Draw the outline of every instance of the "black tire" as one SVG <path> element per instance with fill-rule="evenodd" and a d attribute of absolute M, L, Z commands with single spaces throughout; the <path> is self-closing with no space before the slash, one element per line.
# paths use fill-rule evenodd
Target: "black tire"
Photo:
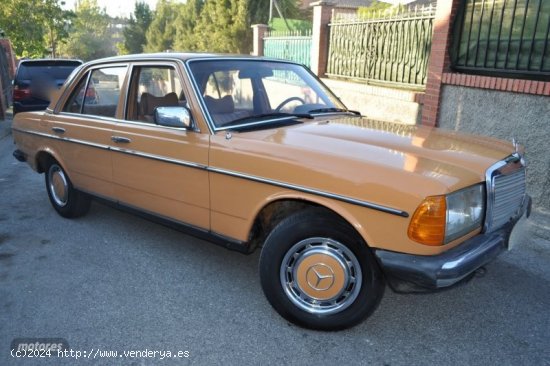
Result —
<path fill-rule="evenodd" d="M 75 218 L 85 215 L 89 210 L 91 201 L 89 196 L 75 189 L 74 188 L 67 174 L 57 161 L 51 160 L 45 172 L 45 178 L 46 188 L 50 202 L 59 215 L 66 218 Z"/>
<path fill-rule="evenodd" d="M 310 329 L 327 330 L 339 330 L 351 327 L 361 322 L 375 310 L 383 295 L 385 287 L 384 278 L 369 248 L 350 225 L 325 210 L 317 209 L 309 209 L 294 214 L 281 221 L 269 235 L 262 250 L 260 260 L 260 274 L 262 287 L 266 297 L 277 312 L 286 319 L 296 324 Z M 340 283 L 339 277 L 349 279 L 333 289 L 331 288 Z M 345 265 L 338 264 L 338 256 L 342 256 Z M 319 304 L 310 304 L 316 295 Z M 349 283 L 352 276 L 356 276 L 355 283 Z M 305 295 L 305 299 L 301 300 L 299 294 Z M 324 251 L 331 254 L 324 257 Z M 307 291 L 315 295 L 311 298 Z M 329 293 L 339 289 L 335 294 Z"/>

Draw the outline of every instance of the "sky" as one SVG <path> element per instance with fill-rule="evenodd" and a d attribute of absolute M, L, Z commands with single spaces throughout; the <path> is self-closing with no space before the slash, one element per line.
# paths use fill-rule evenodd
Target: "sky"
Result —
<path fill-rule="evenodd" d="M 108 14 L 113 17 L 117 16 L 124 17 L 128 17 L 133 12 L 136 0 L 97 0 L 98 5 L 102 8 L 105 8 Z M 65 0 L 65 9 L 74 9 L 75 4 L 77 0 Z M 158 0 L 140 0 L 148 4 L 153 11 Z"/>

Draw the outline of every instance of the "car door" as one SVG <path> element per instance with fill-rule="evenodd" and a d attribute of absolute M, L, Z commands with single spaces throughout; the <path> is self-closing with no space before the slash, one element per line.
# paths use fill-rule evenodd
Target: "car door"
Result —
<path fill-rule="evenodd" d="M 128 66 L 123 64 L 106 67 L 100 67 L 89 70 L 76 81 L 76 85 L 55 114 L 46 114 L 41 123 L 46 124 L 51 134 L 59 138 L 55 140 L 55 148 L 73 183 L 78 189 L 102 197 L 113 199 L 114 195 L 112 180 L 112 162 L 110 149 L 112 132 L 117 116 L 120 112 L 118 108 Z"/>
<path fill-rule="evenodd" d="M 115 193 L 120 203 L 166 218 L 208 230 L 209 226 L 209 182 L 206 168 L 208 163 L 209 135 L 198 131 L 160 126 L 154 123 L 154 112 L 157 107 L 176 106 L 186 106 L 186 100 L 181 75 L 175 63 L 138 63 L 132 66 L 124 120 L 117 122 L 112 135 L 113 181 L 115 185 Z"/>

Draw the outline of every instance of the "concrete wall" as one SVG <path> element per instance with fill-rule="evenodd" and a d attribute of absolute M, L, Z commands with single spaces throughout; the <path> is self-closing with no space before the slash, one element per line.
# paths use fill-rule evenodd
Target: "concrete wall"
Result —
<path fill-rule="evenodd" d="M 550 98 L 542 95 L 531 95 L 500 91 L 479 89 L 460 86 L 443 85 L 440 114 L 438 119 L 440 127 L 453 130 L 496 137 L 507 140 L 514 138 L 526 147 L 526 158 L 528 166 L 527 188 L 533 199 L 534 209 L 550 210 Z"/>
<path fill-rule="evenodd" d="M 421 105 L 418 101 L 421 97 L 423 93 L 405 90 L 395 89 L 345 81 L 329 79 L 321 79 L 342 101 L 349 109 L 359 111 L 364 115 L 372 119 L 409 124 L 415 124 L 420 120 Z"/>

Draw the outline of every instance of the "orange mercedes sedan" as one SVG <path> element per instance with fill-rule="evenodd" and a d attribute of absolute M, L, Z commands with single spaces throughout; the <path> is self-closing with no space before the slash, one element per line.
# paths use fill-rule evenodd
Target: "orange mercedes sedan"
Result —
<path fill-rule="evenodd" d="M 515 143 L 430 128 L 372 120 L 348 109 L 308 68 L 292 62 L 257 57 L 198 54 L 161 53 L 123 56 L 92 61 L 76 69 L 46 111 L 18 113 L 12 126 L 16 148 L 14 156 L 45 176 L 46 191 L 53 207 L 64 218 L 82 217 L 89 209 L 91 199 L 102 199 L 246 254 L 260 248 L 259 278 L 268 301 L 285 318 L 307 328 L 330 330 L 343 329 L 359 323 L 375 310 L 387 284 L 404 284 L 427 290 L 448 287 L 464 280 L 507 249 L 510 234 L 519 218 L 530 211 L 531 199 L 526 193 L 523 147 Z"/>

